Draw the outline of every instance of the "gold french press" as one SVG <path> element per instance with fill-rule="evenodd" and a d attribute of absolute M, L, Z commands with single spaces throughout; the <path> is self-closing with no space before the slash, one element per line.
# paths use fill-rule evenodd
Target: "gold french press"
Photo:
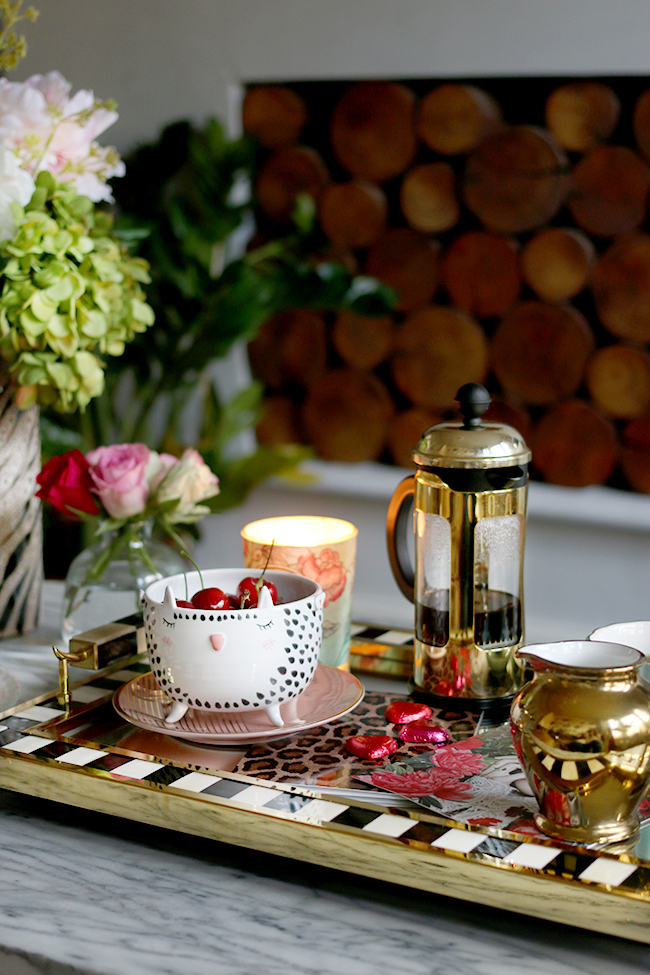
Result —
<path fill-rule="evenodd" d="M 445 422 L 427 429 L 412 454 L 418 470 L 399 484 L 388 507 L 387 540 L 391 568 L 400 589 L 415 605 L 414 690 L 439 706 L 449 706 L 451 698 L 465 710 L 484 712 L 487 717 L 506 718 L 512 699 L 523 684 L 523 666 L 514 656 L 523 641 L 523 559 L 530 450 L 516 429 L 499 423 L 480 421 L 491 400 L 487 391 L 480 384 L 468 383 L 456 393 L 463 422 Z M 407 535 L 412 500 L 416 558 L 411 565 Z"/>

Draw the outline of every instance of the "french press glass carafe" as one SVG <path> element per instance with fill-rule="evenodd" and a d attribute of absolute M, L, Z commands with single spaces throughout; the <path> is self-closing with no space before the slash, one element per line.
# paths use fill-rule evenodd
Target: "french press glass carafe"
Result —
<path fill-rule="evenodd" d="M 523 640 L 523 560 L 528 473 L 531 452 L 514 427 L 480 420 L 491 400 L 484 387 L 473 383 L 463 386 L 456 395 L 463 421 L 442 423 L 427 429 L 413 455 L 418 471 L 400 483 L 390 503 L 387 522 L 387 540 L 391 567 L 400 589 L 415 605 L 414 688 L 435 704 L 448 706 L 452 697 L 464 709 L 505 717 L 514 696 L 523 683 L 523 668 L 514 655 Z M 407 536 L 411 498 L 414 504 L 415 566 L 411 566 Z"/>

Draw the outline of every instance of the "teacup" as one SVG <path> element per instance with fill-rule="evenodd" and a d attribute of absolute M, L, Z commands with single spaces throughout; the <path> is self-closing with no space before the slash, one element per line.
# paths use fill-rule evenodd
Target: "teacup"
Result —
<path fill-rule="evenodd" d="M 281 602 L 274 606 L 263 589 L 258 607 L 232 610 L 210 610 L 179 607 L 175 601 L 186 598 L 186 575 L 178 574 L 152 583 L 143 595 L 144 617 L 147 649 L 154 679 L 173 704 L 165 722 L 174 723 L 180 720 L 189 708 L 218 713 L 239 713 L 259 709 L 264 710 L 273 725 L 280 728 L 285 724 L 280 709 L 284 705 L 287 718 L 295 721 L 295 701 L 311 681 L 317 666 L 321 642 L 324 594 L 319 584 L 302 576 L 280 571 L 269 571 L 264 577 L 276 585 Z M 214 569 L 203 571 L 201 581 L 198 572 L 187 573 L 187 591 L 191 594 L 204 587 L 216 587 L 227 593 L 235 592 L 241 579 L 250 575 L 250 569 Z"/>
<path fill-rule="evenodd" d="M 615 623 L 597 628 L 589 635 L 588 640 L 602 641 L 623 644 L 634 648 L 642 652 L 650 663 L 650 621 L 644 620 Z"/>

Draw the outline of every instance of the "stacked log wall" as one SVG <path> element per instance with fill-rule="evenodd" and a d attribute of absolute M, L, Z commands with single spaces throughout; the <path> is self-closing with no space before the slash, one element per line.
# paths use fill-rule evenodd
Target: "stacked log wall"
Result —
<path fill-rule="evenodd" d="M 454 390 L 465 381 L 485 382 L 494 398 L 488 417 L 518 427 L 533 448 L 533 475 L 542 480 L 576 487 L 604 483 L 650 494 L 650 77 L 318 82 L 250 87 L 244 100 L 243 126 L 261 142 L 260 167 L 255 186 L 260 241 L 286 234 L 291 205 L 300 191 L 313 194 L 318 216 L 317 253 L 386 282 L 396 291 L 396 306 L 390 316 L 364 319 L 347 312 L 284 314 L 267 323 L 250 347 L 251 368 L 268 386 L 265 414 L 257 435 L 268 443 L 300 438 L 327 459 L 407 464 L 420 434 L 432 423 L 455 417 Z"/>

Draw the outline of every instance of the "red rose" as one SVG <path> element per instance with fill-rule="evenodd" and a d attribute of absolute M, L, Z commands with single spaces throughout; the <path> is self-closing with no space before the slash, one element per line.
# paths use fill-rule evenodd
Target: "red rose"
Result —
<path fill-rule="evenodd" d="M 432 768 L 433 769 L 417 770 L 400 774 L 381 769 L 372 773 L 372 782 L 375 786 L 403 795 L 416 797 L 431 795 L 441 799 L 454 800 L 463 800 L 468 798 L 467 793 L 471 794 L 471 788 L 469 784 L 461 782 L 444 770 Z"/>
<path fill-rule="evenodd" d="M 41 489 L 35 495 L 61 511 L 69 513 L 71 508 L 96 516 L 100 512 L 92 493 L 94 485 L 89 470 L 88 462 L 80 450 L 74 449 L 52 459 L 45 464 L 36 479 Z"/>

